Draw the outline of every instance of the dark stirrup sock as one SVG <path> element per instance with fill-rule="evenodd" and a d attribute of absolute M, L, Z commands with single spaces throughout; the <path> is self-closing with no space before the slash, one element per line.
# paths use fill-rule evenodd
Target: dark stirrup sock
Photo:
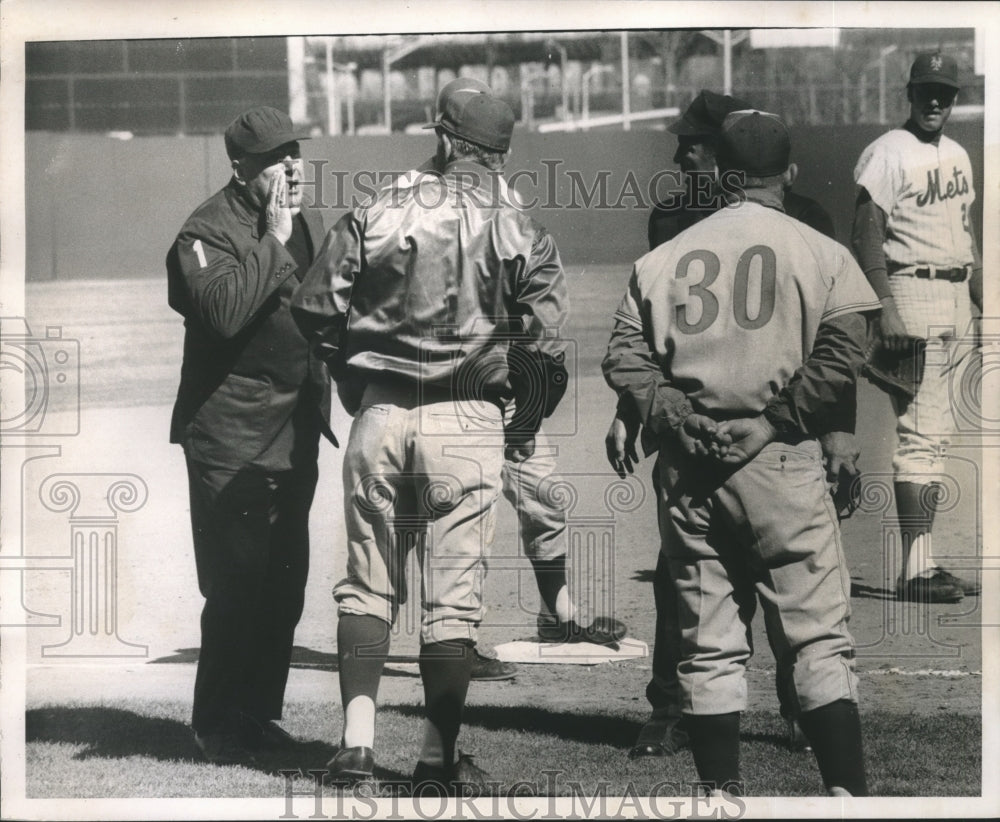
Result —
<path fill-rule="evenodd" d="M 382 619 L 368 615 L 343 614 L 339 617 L 337 631 L 339 676 L 342 704 L 346 708 L 353 698 L 360 696 L 368 696 L 375 702 L 383 668 L 390 649 L 390 625 Z"/>
<path fill-rule="evenodd" d="M 475 643 L 470 640 L 446 640 L 440 642 L 424 644 L 420 649 L 419 668 L 423 684 L 425 701 L 425 738 L 421 760 L 430 765 L 451 766 L 456 760 L 456 745 L 469 684 Z M 439 755 L 440 763 L 434 761 Z"/>
<path fill-rule="evenodd" d="M 563 554 L 557 557 L 545 560 L 537 559 L 531 559 L 532 565 L 541 599 L 546 610 L 553 615 L 557 615 L 556 605 L 559 593 L 567 585 L 566 568 L 567 555 Z"/>
<path fill-rule="evenodd" d="M 801 714 L 798 721 L 813 748 L 822 777 L 827 788 L 838 787 L 844 788 L 854 796 L 868 796 L 863 754 L 860 719 L 857 704 L 846 700 L 840 700 Z"/>
<path fill-rule="evenodd" d="M 708 788 L 723 790 L 734 795 L 743 795 L 743 787 L 740 776 L 739 738 L 740 711 L 725 714 L 709 715 L 683 714 L 683 726 L 689 736 L 689 743 L 700 779 Z"/>

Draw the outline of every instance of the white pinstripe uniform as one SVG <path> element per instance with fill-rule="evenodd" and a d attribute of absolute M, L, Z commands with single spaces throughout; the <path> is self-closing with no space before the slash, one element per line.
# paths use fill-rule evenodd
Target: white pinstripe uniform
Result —
<path fill-rule="evenodd" d="M 930 274 L 942 269 L 971 268 L 975 259 L 970 213 L 975 197 L 969 156 L 959 144 L 942 134 L 937 142 L 923 142 L 905 128 L 897 128 L 876 139 L 863 152 L 854 171 L 855 182 L 867 190 L 873 202 L 886 213 L 887 225 L 884 247 L 892 296 L 908 334 L 927 340 L 926 367 L 916 395 L 908 405 L 893 397 L 897 418 L 898 445 L 892 462 L 897 482 L 928 484 L 940 479 L 944 459 L 955 425 L 951 409 L 951 379 L 973 347 L 959 344 L 969 328 L 972 314 L 968 282 L 913 276 L 919 268 Z"/>

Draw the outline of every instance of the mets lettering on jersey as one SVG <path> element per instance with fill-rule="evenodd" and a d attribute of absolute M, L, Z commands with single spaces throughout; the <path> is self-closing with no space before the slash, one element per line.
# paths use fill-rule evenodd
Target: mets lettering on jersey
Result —
<path fill-rule="evenodd" d="M 922 141 L 907 129 L 899 128 L 887 133 L 870 144 L 861 155 L 854 172 L 856 183 L 868 191 L 872 199 L 887 215 L 887 227 L 884 249 L 888 263 L 906 266 L 919 264 L 946 267 L 960 267 L 974 261 L 973 239 L 970 230 L 970 210 L 975 199 L 971 166 L 967 153 L 959 144 L 942 134 L 938 142 Z"/>
<path fill-rule="evenodd" d="M 773 395 L 780 391 L 811 353 L 819 324 L 842 314 L 877 309 L 879 301 L 846 248 L 778 210 L 747 201 L 736 208 L 724 208 L 637 260 L 627 292 L 614 317 L 652 334 L 649 341 L 664 372 L 676 388 L 686 393 L 696 411 L 717 417 L 750 416 L 760 413 Z"/>

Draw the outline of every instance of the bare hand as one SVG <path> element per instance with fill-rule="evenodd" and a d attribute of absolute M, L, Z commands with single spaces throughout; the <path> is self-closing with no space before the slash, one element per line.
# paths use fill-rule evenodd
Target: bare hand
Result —
<path fill-rule="evenodd" d="M 506 461 L 517 463 L 523 462 L 533 456 L 535 449 L 535 440 L 534 436 L 519 436 L 515 438 L 508 438 L 505 447 L 504 457 Z"/>
<path fill-rule="evenodd" d="M 860 455 L 860 448 L 856 438 L 853 434 L 846 432 L 831 432 L 821 436 L 819 440 L 822 448 L 828 481 L 835 485 L 844 477 L 852 477 L 857 474 L 856 463 Z"/>
<path fill-rule="evenodd" d="M 716 440 L 718 426 L 713 420 L 703 414 L 693 413 L 687 416 L 682 425 L 676 429 L 678 438 L 685 452 L 692 456 L 708 456 L 711 452 L 712 445 Z"/>
<path fill-rule="evenodd" d="M 607 458 L 610 465 L 620 478 L 624 479 L 627 474 L 633 473 L 634 465 L 639 461 L 635 445 L 639 430 L 639 424 L 634 425 L 630 428 L 621 417 L 616 415 L 611 424 L 605 438 Z"/>
<path fill-rule="evenodd" d="M 738 466 L 747 463 L 759 454 L 762 449 L 774 439 L 776 431 L 769 421 L 763 415 L 751 418 L 740 418 L 720 423 L 714 438 L 714 445 L 710 446 L 713 454 L 724 464 Z"/>
<path fill-rule="evenodd" d="M 284 171 L 274 173 L 270 180 L 265 208 L 266 232 L 272 234 L 284 245 L 290 237 L 292 232 L 292 216 L 291 211 L 287 206 L 287 184 Z"/>
<path fill-rule="evenodd" d="M 907 332 L 906 328 L 892 299 L 883 299 L 882 304 L 882 311 L 875 320 L 879 338 L 883 347 L 889 351 L 898 352 L 906 352 L 912 343 L 912 339 Z"/>

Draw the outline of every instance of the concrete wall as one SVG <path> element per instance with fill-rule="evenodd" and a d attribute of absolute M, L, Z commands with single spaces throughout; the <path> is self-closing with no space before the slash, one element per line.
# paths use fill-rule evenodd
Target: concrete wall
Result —
<path fill-rule="evenodd" d="M 221 137 L 147 137 L 124 141 L 89 135 L 31 132 L 26 135 L 27 280 L 163 276 L 163 259 L 180 225 L 195 206 L 227 182 L 229 171 Z M 646 222 L 652 198 L 671 189 L 673 135 L 641 130 L 542 135 L 537 133 L 516 134 L 508 175 L 536 218 L 555 236 L 564 260 L 577 266 L 635 259 L 646 250 Z M 328 226 L 342 214 L 354 195 L 372 187 L 380 174 L 416 167 L 432 153 L 435 140 L 429 135 L 403 135 L 319 138 L 303 142 L 313 197 L 321 206 Z M 802 170 L 795 190 L 819 200 L 832 213 L 841 242 L 849 238 L 853 200 L 852 168 L 862 148 L 885 129 L 878 127 L 793 128 L 793 158 Z M 947 132 L 966 147 L 972 160 L 977 191 L 983 192 L 982 122 L 952 123 Z"/>

